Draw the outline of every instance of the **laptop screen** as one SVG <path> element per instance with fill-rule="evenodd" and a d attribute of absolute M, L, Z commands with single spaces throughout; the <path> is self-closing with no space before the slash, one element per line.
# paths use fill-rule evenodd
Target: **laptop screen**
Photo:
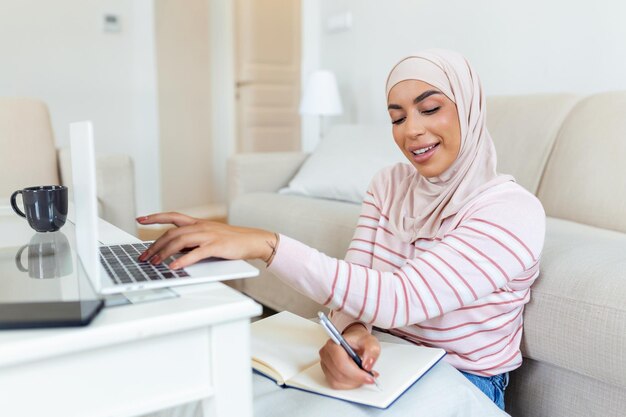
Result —
<path fill-rule="evenodd" d="M 96 176 L 93 128 L 91 121 L 85 121 L 70 124 L 71 153 L 74 207 L 77 250 L 79 258 L 96 292 L 100 291 L 102 284 L 100 276 L 100 266 L 98 248 L 98 222 L 96 188 Z"/>

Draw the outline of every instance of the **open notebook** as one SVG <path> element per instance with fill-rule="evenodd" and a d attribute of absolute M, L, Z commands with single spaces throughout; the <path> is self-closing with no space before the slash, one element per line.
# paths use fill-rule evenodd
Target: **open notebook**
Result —
<path fill-rule="evenodd" d="M 334 390 L 328 386 L 319 362 L 318 350 L 327 342 L 328 337 L 321 325 L 285 311 L 252 324 L 252 367 L 257 371 L 275 380 L 278 384 L 348 401 L 384 409 L 388 407 L 405 391 L 434 366 L 445 354 L 445 350 L 412 345 L 381 342 L 381 355 L 373 368 L 381 374 L 377 379 L 380 390 L 373 385 L 365 385 L 359 388 L 350 390 Z"/>

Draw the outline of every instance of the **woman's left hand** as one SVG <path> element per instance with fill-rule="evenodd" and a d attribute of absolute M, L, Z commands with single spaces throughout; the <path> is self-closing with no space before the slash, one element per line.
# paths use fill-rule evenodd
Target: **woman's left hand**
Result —
<path fill-rule="evenodd" d="M 257 259 L 268 260 L 272 254 L 277 238 L 275 234 L 265 230 L 232 226 L 222 223 L 195 218 L 176 212 L 168 213 L 159 213 L 137 218 L 138 222 L 143 225 L 154 224 L 172 224 L 178 227 L 170 229 L 153 243 L 139 258 L 140 261 L 149 261 L 154 264 L 158 264 L 172 255 L 184 249 L 194 248 L 168 266 L 173 269 L 183 268 L 208 257 L 218 257 L 228 259 Z"/>

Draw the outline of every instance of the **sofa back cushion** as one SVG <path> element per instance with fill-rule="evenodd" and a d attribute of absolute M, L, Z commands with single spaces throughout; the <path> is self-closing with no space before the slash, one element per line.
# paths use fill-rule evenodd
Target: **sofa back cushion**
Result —
<path fill-rule="evenodd" d="M 522 96 L 495 96 L 487 98 L 487 126 L 496 147 L 498 158 L 498 172 L 514 175 L 518 183 L 534 194 L 537 193 L 541 178 L 560 127 L 563 121 L 578 100 L 577 96 L 569 94 L 538 94 Z"/>
<path fill-rule="evenodd" d="M 2 169 L 2 175 L 0 175 L 0 198 L 8 198 L 13 191 L 30 186 L 40 185 L 59 184 L 57 157 L 50 119 L 47 107 L 42 101 L 24 98 L 0 98 L 0 165 Z"/>
<path fill-rule="evenodd" d="M 548 215 L 559 218 L 617 231 L 626 232 L 626 173 L 625 165 L 626 157 L 626 92 L 610 92 L 592 95 L 580 101 L 572 110 L 564 122 L 558 136 L 541 184 L 538 195 Z"/>

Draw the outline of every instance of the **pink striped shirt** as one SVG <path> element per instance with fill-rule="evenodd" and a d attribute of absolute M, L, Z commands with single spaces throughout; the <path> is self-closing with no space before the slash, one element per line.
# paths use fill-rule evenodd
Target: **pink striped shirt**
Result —
<path fill-rule="evenodd" d="M 389 229 L 387 214 L 395 183 L 414 168 L 406 164 L 398 164 L 380 172 L 373 180 L 365 198 L 354 236 L 344 261 L 332 258 L 283 235 L 270 270 L 284 281 L 305 295 L 333 309 L 333 320 L 341 330 L 356 321 L 388 329 L 394 334 L 420 345 L 440 347 L 447 351 L 446 360 L 458 369 L 481 375 L 493 375 L 516 369 L 522 362 L 520 347 L 523 323 L 523 308 L 530 298 L 530 288 L 539 273 L 539 260 L 545 233 L 545 215 L 541 204 L 536 197 L 514 182 L 498 185 L 480 194 L 454 216 L 446 219 L 433 239 L 420 239 L 412 243 L 401 242 Z"/>

